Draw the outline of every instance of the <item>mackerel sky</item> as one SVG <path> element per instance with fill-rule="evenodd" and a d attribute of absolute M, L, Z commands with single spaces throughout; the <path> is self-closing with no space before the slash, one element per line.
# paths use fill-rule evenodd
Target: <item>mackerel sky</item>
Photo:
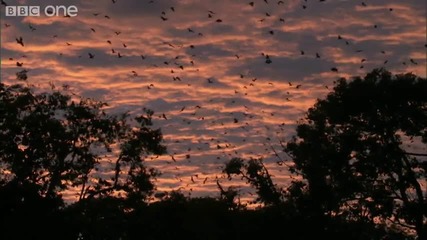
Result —
<path fill-rule="evenodd" d="M 263 158 L 274 176 L 284 187 L 291 178 L 281 160 L 288 159 L 279 146 L 294 134 L 295 127 L 306 111 L 318 98 L 322 98 L 332 90 L 334 81 L 342 77 L 363 76 L 374 68 L 384 67 L 396 74 L 410 72 L 426 78 L 426 1 L 418 0 L 286 0 L 282 1 L 264 0 L 243 1 L 237 0 L 210 1 L 206 0 L 77 0 L 73 1 L 43 0 L 20 1 L 4 0 L 10 6 L 39 6 L 42 10 L 48 5 L 77 6 L 78 12 L 76 17 L 46 17 L 43 12 L 40 17 L 5 17 L 5 6 L 1 5 L 1 82 L 16 83 L 15 72 L 28 69 L 28 82 L 41 89 L 49 89 L 50 84 L 60 87 L 66 85 L 75 93 L 109 103 L 108 112 L 139 114 L 145 106 L 155 111 L 155 126 L 162 129 L 168 154 L 161 156 L 147 156 L 147 163 L 164 173 L 157 180 L 158 191 L 178 189 L 197 195 L 217 195 L 216 176 L 224 184 L 244 185 L 244 182 L 230 182 L 221 175 L 223 163 L 233 157 L 252 158 Z M 243 195 L 254 190 L 240 188 Z M 22 37 L 24 47 L 15 40 Z"/>

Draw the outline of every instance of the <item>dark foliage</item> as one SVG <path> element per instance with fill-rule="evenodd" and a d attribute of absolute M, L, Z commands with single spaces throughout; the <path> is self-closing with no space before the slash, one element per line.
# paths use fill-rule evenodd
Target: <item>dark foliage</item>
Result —
<path fill-rule="evenodd" d="M 287 144 L 286 150 L 292 157 L 295 164 L 291 170 L 300 173 L 306 181 L 300 182 L 298 186 L 305 195 L 303 205 L 308 206 L 318 222 L 326 222 L 331 218 L 338 218 L 348 222 L 386 225 L 408 231 L 415 230 L 421 239 L 427 238 L 427 204 L 422 182 L 426 180 L 426 154 L 408 152 L 404 144 L 427 144 L 427 81 L 412 74 L 394 75 L 383 69 L 375 69 L 363 79 L 358 77 L 349 82 L 344 79 L 338 81 L 333 92 L 329 94 L 325 100 L 320 100 L 308 112 L 305 122 L 297 126 L 297 136 Z"/>
<path fill-rule="evenodd" d="M 300 217 L 307 223 L 311 223 L 307 229 L 319 237 L 339 236 L 340 232 L 346 233 L 342 236 L 354 236 L 354 239 L 380 239 L 384 237 L 391 238 L 415 231 L 420 239 L 427 238 L 427 203 L 425 190 L 427 154 L 407 151 L 407 144 L 422 145 L 427 143 L 427 80 L 411 74 L 394 75 L 383 69 L 375 69 L 363 78 L 357 77 L 349 81 L 341 78 L 336 84 L 334 90 L 323 100 L 318 100 L 314 107 L 310 108 L 304 121 L 298 125 L 296 136 L 284 146 L 284 150 L 292 159 L 293 163 L 290 172 L 302 176 L 303 181 L 293 181 L 286 191 L 279 192 L 261 161 L 233 159 L 227 164 L 224 171 L 230 176 L 234 174 L 240 175 L 256 188 L 260 201 L 266 205 L 281 206 L 293 206 L 295 215 Z"/>
<path fill-rule="evenodd" d="M 86 205 L 102 199 L 111 199 L 129 208 L 143 204 L 154 188 L 151 179 L 159 173 L 153 169 L 147 169 L 142 162 L 145 154 L 161 154 L 165 152 L 165 147 L 161 145 L 162 137 L 160 130 L 150 129 L 153 112 L 146 109 L 146 114 L 133 119 L 127 114 L 116 116 L 109 115 L 103 110 L 106 104 L 89 99 L 85 99 L 59 91 L 54 88 L 48 93 L 35 93 L 32 88 L 21 85 L 8 86 L 0 82 L 0 168 L 1 174 L 0 193 L 2 212 L 2 225 L 7 229 L 16 229 L 19 225 L 32 226 L 46 225 L 45 227 L 35 228 L 37 234 L 48 226 L 49 221 L 44 218 L 56 221 L 53 217 L 64 206 L 62 195 L 66 190 L 78 190 L 78 204 Z M 35 239 L 31 231 L 10 232 L 13 239 L 21 237 Z M 109 170 L 112 174 L 106 174 Z"/>
<path fill-rule="evenodd" d="M 160 129 L 152 129 L 152 111 L 145 109 L 145 114 L 132 119 L 128 114 L 116 116 L 105 113 L 105 103 L 83 98 L 54 89 L 47 93 L 36 93 L 34 89 L 21 85 L 8 86 L 0 82 L 0 230 L 2 239 L 123 239 L 277 239 L 348 239 L 352 240 L 389 239 L 413 239 L 408 233 L 412 229 L 420 239 L 426 239 L 427 202 L 424 187 L 427 168 L 425 153 L 409 151 L 405 144 L 427 144 L 427 81 L 411 74 L 393 75 L 383 69 L 376 69 L 363 78 L 355 78 L 351 81 L 340 79 L 325 100 L 318 100 L 314 107 L 308 110 L 305 120 L 298 125 L 296 136 L 284 145 L 284 150 L 292 159 L 289 171 L 304 178 L 295 180 L 285 189 L 275 185 L 262 159 L 247 160 L 236 158 L 227 163 L 223 171 L 230 179 L 238 175 L 256 189 L 258 208 L 248 209 L 238 201 L 238 191 L 232 187 L 225 189 L 217 179 L 218 198 L 187 198 L 180 192 L 162 193 L 162 201 L 151 203 L 147 200 L 155 188 L 152 181 L 160 172 L 145 167 L 144 158 L 149 154 L 166 153 Z M 78 193 L 73 204 L 65 204 L 63 194 L 71 190 Z M 16 76 L 24 81 L 27 74 L 21 73 Z"/>

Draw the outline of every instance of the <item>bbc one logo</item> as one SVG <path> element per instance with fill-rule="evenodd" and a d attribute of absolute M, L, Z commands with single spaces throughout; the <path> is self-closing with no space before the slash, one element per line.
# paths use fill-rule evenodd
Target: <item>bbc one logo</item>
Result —
<path fill-rule="evenodd" d="M 41 7 L 39 6 L 6 6 L 5 10 L 6 10 L 5 16 L 10 16 L 19 17 L 21 16 L 23 17 L 28 16 L 34 16 L 39 17 L 43 12 L 46 16 L 51 17 L 60 16 L 69 17 L 73 17 L 77 16 L 78 10 L 78 9 L 75 5 L 68 6 L 58 5 L 60 6 L 47 5 L 41 12 Z"/>

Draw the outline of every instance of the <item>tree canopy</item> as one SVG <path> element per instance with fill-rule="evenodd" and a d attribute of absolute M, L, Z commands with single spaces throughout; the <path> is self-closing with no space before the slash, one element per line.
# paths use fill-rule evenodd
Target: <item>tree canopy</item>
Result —
<path fill-rule="evenodd" d="M 109 114 L 105 103 L 81 97 L 66 89 L 37 92 L 32 86 L 0 84 L 0 203 L 2 235 L 8 238 L 44 239 L 48 238 L 77 239 L 169 239 L 173 237 L 191 239 L 249 239 L 272 238 L 278 235 L 295 239 L 312 239 L 312 236 L 345 239 L 397 239 L 410 238 L 426 239 L 427 225 L 427 196 L 426 192 L 427 158 L 427 80 L 409 73 L 394 75 L 383 69 L 375 69 L 364 77 L 355 77 L 351 80 L 339 79 L 325 99 L 319 99 L 297 126 L 295 136 L 281 145 L 290 159 L 286 165 L 290 173 L 297 176 L 288 186 L 282 187 L 275 183 L 263 159 L 232 158 L 223 168 L 224 176 L 230 179 L 237 175 L 256 189 L 258 208 L 249 209 L 235 199 L 241 197 L 233 185 L 227 189 L 216 179 L 219 195 L 214 198 L 191 198 L 178 191 L 169 192 L 158 202 L 149 202 L 148 198 L 155 189 L 153 179 L 161 173 L 145 166 L 144 159 L 150 154 L 166 154 L 160 129 L 153 129 L 153 111 L 144 108 L 143 114 L 134 117 L 126 113 L 118 115 Z M 65 204 L 64 195 L 74 191 L 76 197 L 73 203 Z M 15 231 L 16 227 L 26 227 L 28 231 Z"/>
<path fill-rule="evenodd" d="M 167 150 L 162 144 L 162 135 L 160 129 L 151 129 L 153 112 L 147 109 L 143 115 L 132 118 L 126 113 L 118 116 L 107 114 L 105 110 L 106 103 L 84 98 L 53 88 L 51 92 L 36 93 L 33 88 L 18 84 L 10 86 L 0 83 L 0 169 L 1 173 L 0 188 L 0 196 L 6 203 L 1 205 L 3 217 L 9 222 L 11 216 L 18 216 L 17 211 L 21 211 L 22 216 L 29 215 L 28 208 L 32 211 L 45 208 L 42 212 L 59 208 L 64 205 L 62 194 L 69 189 L 78 193 L 77 201 L 110 197 L 122 199 L 128 209 L 145 202 L 154 189 L 152 178 L 157 176 L 158 172 L 153 169 L 147 169 L 144 164 L 144 156 L 148 154 L 162 154 Z"/>
<path fill-rule="evenodd" d="M 333 92 L 326 99 L 318 101 L 313 108 L 309 109 L 305 122 L 297 127 L 297 136 L 288 143 L 286 150 L 292 157 L 295 164 L 293 170 L 300 172 L 307 181 L 307 190 L 314 204 L 325 213 L 334 214 L 349 220 L 370 221 L 392 222 L 401 227 L 415 229 L 420 237 L 426 237 L 426 221 L 427 213 L 425 194 L 424 196 L 427 165 L 425 153 L 414 153 L 409 151 L 405 144 L 427 144 L 427 81 L 412 74 L 393 75 L 383 69 L 376 69 L 363 78 L 357 77 L 349 82 L 344 79 L 338 81 Z"/>
<path fill-rule="evenodd" d="M 300 211 L 313 218 L 313 222 L 329 224 L 331 219 L 359 223 L 370 223 L 383 226 L 387 229 L 395 228 L 408 232 L 414 230 L 421 239 L 426 238 L 427 224 L 427 209 L 426 188 L 427 152 L 413 152 L 408 146 L 424 146 L 427 142 L 427 80 L 411 74 L 393 75 L 384 69 L 375 69 L 363 78 L 355 77 L 350 81 L 339 79 L 331 93 L 324 99 L 320 100 L 308 111 L 304 121 L 297 126 L 296 135 L 284 146 L 284 150 L 291 158 L 293 165 L 289 168 L 290 172 L 302 176 L 303 180 L 293 182 L 284 194 L 285 202 L 293 204 Z M 258 168 L 254 171 L 252 160 L 245 166 L 241 160 L 231 160 L 225 169 L 228 174 L 240 174 L 244 176 L 251 173 L 252 178 L 247 178 L 250 183 L 257 188 L 262 201 L 268 204 L 271 194 L 277 192 L 274 188 L 270 187 L 269 195 L 262 194 L 266 188 L 262 183 L 271 181 L 262 168 Z M 328 226 L 319 226 L 318 231 L 322 231 Z"/>

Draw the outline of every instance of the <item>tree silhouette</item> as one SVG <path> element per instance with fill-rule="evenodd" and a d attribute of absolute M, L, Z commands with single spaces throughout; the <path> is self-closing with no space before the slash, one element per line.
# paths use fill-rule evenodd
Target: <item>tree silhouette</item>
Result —
<path fill-rule="evenodd" d="M 343 79 L 338 80 L 333 91 L 324 100 L 320 100 L 308 110 L 306 118 L 298 124 L 296 136 L 282 146 L 293 162 L 287 165 L 291 173 L 299 176 L 285 190 L 276 185 L 262 159 L 249 159 L 233 158 L 225 166 L 223 171 L 229 178 L 238 175 L 256 189 L 258 208 L 250 210 L 240 203 L 240 196 L 234 187 L 225 188 L 217 177 L 216 185 L 220 192 L 217 198 L 191 198 L 178 191 L 161 194 L 158 202 L 147 202 L 154 189 L 152 179 L 160 173 L 143 165 L 146 154 L 163 154 L 166 150 L 162 143 L 162 135 L 159 129 L 152 129 L 152 111 L 144 109 L 144 114 L 132 119 L 129 114 L 113 115 L 106 113 L 106 103 L 82 98 L 67 90 L 57 90 L 54 86 L 48 93 L 38 93 L 29 86 L 0 84 L 0 225 L 5 239 L 48 239 L 52 238 L 71 239 L 166 239 L 175 238 L 198 239 L 247 239 L 274 238 L 278 235 L 294 239 L 310 239 L 314 236 L 343 239 L 407 239 L 411 230 L 421 239 L 426 239 L 427 202 L 425 185 L 427 165 L 427 153 L 421 151 L 427 142 L 427 80 L 411 74 L 393 75 L 383 69 L 375 69 L 363 78 L 356 77 L 350 81 Z M 66 205 L 63 193 L 77 192 L 76 202 Z M 27 231 L 14 231 L 23 227 Z"/>
<path fill-rule="evenodd" d="M 2 204 L 3 223 L 9 222 L 10 218 L 17 215 L 17 209 L 22 210 L 24 205 L 33 210 L 41 208 L 40 202 L 50 203 L 42 205 L 50 209 L 59 209 L 63 204 L 62 194 L 68 190 L 76 191 L 80 202 L 93 199 L 114 198 L 125 199 L 128 207 L 143 203 L 152 192 L 154 186 L 151 179 L 159 174 L 156 170 L 146 168 L 143 162 L 145 154 L 163 154 L 167 149 L 161 144 L 162 136 L 160 129 L 151 129 L 153 112 L 146 109 L 144 114 L 132 119 L 128 113 L 117 116 L 109 115 L 104 110 L 107 104 L 60 91 L 53 87 L 51 92 L 37 93 L 30 87 L 19 85 L 6 85 L 0 82 L 0 197 L 8 204 Z M 22 212 L 22 217 L 26 216 L 29 212 Z"/>
<path fill-rule="evenodd" d="M 365 222 L 391 224 L 397 228 L 416 231 L 420 239 L 427 239 L 427 205 L 425 184 L 427 167 L 426 154 L 421 152 L 415 153 L 408 150 L 407 144 L 420 145 L 427 143 L 427 80 L 411 74 L 394 75 L 383 69 L 375 69 L 363 78 L 357 77 L 349 82 L 344 79 L 338 81 L 333 91 L 323 100 L 318 100 L 314 107 L 309 109 L 305 121 L 297 127 L 297 135 L 287 145 L 285 150 L 292 157 L 295 164 L 290 170 L 302 175 L 305 180 L 297 183 L 295 192 L 305 197 L 305 204 L 309 206 L 319 222 L 325 221 L 325 217 L 341 218 L 350 222 Z"/>
<path fill-rule="evenodd" d="M 261 159 L 250 159 L 247 163 L 242 159 L 238 158 L 234 158 L 227 162 L 223 172 L 227 174 L 229 179 L 230 179 L 233 174 L 237 175 L 241 175 L 249 184 L 257 189 L 258 198 L 255 200 L 268 206 L 270 205 L 274 205 L 276 206 L 283 203 L 283 195 L 282 193 L 273 182 L 269 173 L 267 169 L 264 165 Z"/>
<path fill-rule="evenodd" d="M 279 206 L 279 210 L 308 225 L 308 229 L 319 237 L 324 236 L 346 237 L 350 239 L 364 239 L 381 238 L 386 235 L 391 239 L 400 238 L 414 230 L 420 239 L 426 239 L 427 217 L 426 183 L 427 153 L 410 151 L 411 146 L 422 146 L 427 143 L 427 80 L 410 74 L 393 75 L 384 69 L 375 69 L 363 78 L 356 77 L 350 81 L 339 79 L 336 83 L 333 91 L 323 100 L 318 100 L 314 107 L 310 108 L 305 119 L 298 124 L 296 136 L 282 146 L 293 162 L 289 169 L 291 173 L 302 176 L 303 180 L 293 180 L 286 190 L 282 191 L 273 183 L 270 175 L 261 160 L 252 159 L 247 161 L 236 157 L 227 163 L 224 170 L 230 179 L 232 175 L 239 175 L 257 189 L 257 200 L 267 206 Z"/>

